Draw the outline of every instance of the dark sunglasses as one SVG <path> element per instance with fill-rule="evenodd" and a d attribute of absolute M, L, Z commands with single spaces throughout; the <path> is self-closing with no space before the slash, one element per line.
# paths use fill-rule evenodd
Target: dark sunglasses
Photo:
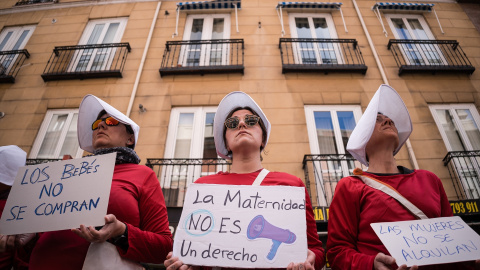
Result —
<path fill-rule="evenodd" d="M 241 120 L 237 117 L 229 117 L 231 118 L 227 118 L 224 123 L 225 125 L 228 129 L 237 129 L 239 125 L 240 121 Z M 255 125 L 259 122 L 260 119 L 261 118 L 255 115 L 245 115 L 244 122 L 248 127 L 251 127 Z"/>
<path fill-rule="evenodd" d="M 92 125 L 92 130 L 94 130 L 98 129 L 99 124 L 103 121 L 105 122 L 107 126 L 117 126 L 119 123 L 119 121 L 114 118 L 110 116 L 111 117 L 101 118 L 95 121 Z"/>

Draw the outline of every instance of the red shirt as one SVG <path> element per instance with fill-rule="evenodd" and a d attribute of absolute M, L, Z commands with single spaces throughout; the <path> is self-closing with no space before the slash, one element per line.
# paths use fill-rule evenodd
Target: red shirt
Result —
<path fill-rule="evenodd" d="M 414 216 L 403 206 L 393 198 L 382 192 L 366 185 L 358 177 L 344 177 L 338 184 L 329 211 L 327 251 L 327 257 L 332 269 L 347 270 L 351 269 L 360 270 L 373 270 L 374 257 L 380 252 L 389 255 L 387 250 L 370 226 L 370 223 L 415 220 Z M 417 207 L 430 218 L 453 216 L 451 208 L 440 179 L 433 173 L 423 170 L 416 170 L 412 173 L 380 176 L 367 173 L 364 174 L 377 179 L 391 186 Z M 449 264 L 418 267 L 423 270 L 432 269 L 468 269 Z"/>
<path fill-rule="evenodd" d="M 129 247 L 126 253 L 118 247 L 120 256 L 137 262 L 158 263 L 163 263 L 167 255 L 172 249 L 173 242 L 169 227 L 166 207 L 162 191 L 155 173 L 149 167 L 133 164 L 115 165 L 107 213 L 115 215 L 117 219 L 127 224 L 128 228 L 128 239 Z M 68 230 L 42 233 L 32 253 L 30 263 L 30 269 L 81 269 L 90 243 Z"/>
<path fill-rule="evenodd" d="M 307 237 L 308 249 L 315 253 L 316 257 L 314 265 L 315 269 L 321 269 L 325 263 L 325 253 L 317 233 L 316 222 L 315 222 L 310 198 L 306 189 L 305 188 L 306 212 Z M 215 184 L 232 185 L 252 185 L 261 170 L 255 172 L 244 174 L 227 173 L 221 172 L 217 174 L 203 177 L 196 180 L 195 183 Z M 299 178 L 289 174 L 280 172 L 269 172 L 261 183 L 262 186 L 273 186 L 277 185 L 282 186 L 292 186 L 305 187 L 303 182 Z"/>

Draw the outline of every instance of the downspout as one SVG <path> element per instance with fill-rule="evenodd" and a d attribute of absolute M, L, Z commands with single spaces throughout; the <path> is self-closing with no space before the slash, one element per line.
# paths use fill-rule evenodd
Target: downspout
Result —
<path fill-rule="evenodd" d="M 139 83 L 142 73 L 146 58 L 155 26 L 158 16 L 161 5 L 161 4 L 160 0 L 157 5 L 154 17 L 152 21 L 151 27 L 149 33 L 141 60 L 137 73 L 137 74 L 134 85 L 132 91 L 128 107 L 126 115 L 130 117 L 131 112 L 135 98 Z"/>
<path fill-rule="evenodd" d="M 364 31 L 371 50 L 375 59 L 377 65 L 382 77 L 383 83 L 389 85 L 385 72 L 375 48 L 372 40 L 366 26 L 360 11 L 357 5 L 356 0 L 352 0 L 352 2 L 355 8 L 357 14 L 361 23 L 362 27 Z M 409 139 L 407 139 L 406 144 L 406 145 L 410 160 L 415 169 L 419 169 L 418 163 L 415 156 L 412 146 Z"/>

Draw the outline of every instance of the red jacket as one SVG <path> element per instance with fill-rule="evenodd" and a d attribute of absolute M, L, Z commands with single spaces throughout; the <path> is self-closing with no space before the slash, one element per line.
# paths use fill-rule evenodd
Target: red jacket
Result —
<path fill-rule="evenodd" d="M 366 185 L 358 177 L 346 177 L 341 179 L 336 188 L 334 197 L 329 210 L 328 234 L 327 247 L 327 257 L 332 269 L 347 270 L 372 270 L 375 256 L 380 252 L 389 255 L 387 250 L 370 226 L 371 223 L 415 220 L 414 216 L 403 206 L 390 196 Z M 430 218 L 453 216 L 452 211 L 440 179 L 433 173 L 423 170 L 416 170 L 409 174 L 388 175 L 380 176 L 367 173 L 364 174 L 377 179 L 395 188 L 398 192 L 415 205 Z M 462 266 L 454 266 L 450 264 L 425 266 L 418 268 L 423 270 L 458 269 L 469 269 Z"/>

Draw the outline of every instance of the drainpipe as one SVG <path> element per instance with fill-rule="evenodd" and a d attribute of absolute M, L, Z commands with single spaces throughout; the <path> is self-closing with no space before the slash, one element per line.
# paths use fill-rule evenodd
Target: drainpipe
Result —
<path fill-rule="evenodd" d="M 134 85 L 132 91 L 127 111 L 126 116 L 130 117 L 131 112 L 135 98 L 138 87 L 139 82 L 141 77 L 145 61 L 150 44 L 153 33 L 161 5 L 161 2 L 158 2 L 153 20 L 151 26 L 144 50 L 138 70 Z"/>
<path fill-rule="evenodd" d="M 372 40 L 366 26 L 360 11 L 357 5 L 356 0 L 352 0 L 352 2 L 355 8 L 357 14 L 361 23 L 363 29 L 367 38 L 369 45 L 374 57 L 382 77 L 383 83 L 389 85 L 385 72 Z M 406 145 L 410 160 L 415 169 L 419 169 L 419 168 L 413 149 L 409 139 L 408 138 L 406 142 L 405 146 Z"/>

